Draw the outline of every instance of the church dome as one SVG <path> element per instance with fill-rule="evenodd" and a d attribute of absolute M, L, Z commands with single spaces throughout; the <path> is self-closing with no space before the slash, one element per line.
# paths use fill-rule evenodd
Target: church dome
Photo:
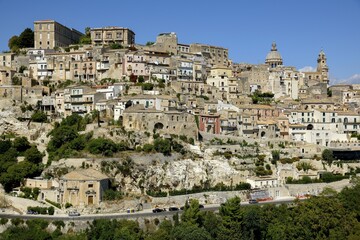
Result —
<path fill-rule="evenodd" d="M 269 66 L 276 67 L 278 65 L 282 65 L 283 61 L 281 56 L 279 52 L 277 51 L 276 44 L 277 43 L 273 42 L 271 51 L 267 54 L 266 58 L 265 63 L 271 65 Z"/>

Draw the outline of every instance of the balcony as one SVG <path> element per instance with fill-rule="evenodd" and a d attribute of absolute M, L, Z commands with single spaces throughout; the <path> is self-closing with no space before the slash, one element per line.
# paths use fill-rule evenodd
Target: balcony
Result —
<path fill-rule="evenodd" d="M 88 111 L 85 109 L 73 109 L 72 111 L 73 113 L 77 113 L 82 114 L 80 113 L 85 113 Z"/>

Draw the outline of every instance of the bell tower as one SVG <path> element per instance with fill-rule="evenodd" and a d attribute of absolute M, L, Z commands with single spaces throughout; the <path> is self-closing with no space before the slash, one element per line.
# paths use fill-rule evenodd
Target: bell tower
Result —
<path fill-rule="evenodd" d="M 317 63 L 317 72 L 321 74 L 321 81 L 328 84 L 329 83 L 329 79 L 328 74 L 329 69 L 327 65 L 327 59 L 325 54 L 323 50 L 321 50 L 318 56 Z"/>

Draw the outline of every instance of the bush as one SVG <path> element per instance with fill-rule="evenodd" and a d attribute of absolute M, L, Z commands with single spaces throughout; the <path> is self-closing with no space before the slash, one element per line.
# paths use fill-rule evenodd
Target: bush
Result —
<path fill-rule="evenodd" d="M 47 211 L 49 215 L 54 215 L 55 210 L 53 206 L 49 206 L 51 207 L 48 207 Z"/>
<path fill-rule="evenodd" d="M 154 142 L 154 147 L 156 151 L 162 153 L 166 156 L 172 155 L 171 154 L 171 142 L 167 139 L 163 139 L 157 138 Z"/>
<path fill-rule="evenodd" d="M 32 207 L 30 206 L 26 209 L 29 211 L 35 212 L 39 214 L 45 215 L 48 214 L 48 208 L 46 207 Z M 49 208 L 51 208 L 50 206 Z"/>
<path fill-rule="evenodd" d="M 271 152 L 273 161 L 275 161 L 275 162 L 279 160 L 280 158 L 280 151 L 278 150 L 274 150 L 272 151 Z"/>
<path fill-rule="evenodd" d="M 65 207 L 66 209 L 72 207 L 72 204 L 67 202 L 65 205 Z"/>
<path fill-rule="evenodd" d="M 14 218 L 16 219 L 11 219 L 11 221 L 12 225 L 17 226 L 24 223 L 24 221 L 23 220 L 19 218 Z"/>
<path fill-rule="evenodd" d="M 113 154 L 111 153 L 117 152 L 118 149 L 117 146 L 112 140 L 104 138 L 98 138 L 96 139 L 91 139 L 87 146 L 88 151 L 93 154 L 100 154 L 106 156 L 110 156 Z"/>
<path fill-rule="evenodd" d="M 330 166 L 331 164 L 334 159 L 333 155 L 333 151 L 329 149 L 325 149 L 324 151 L 323 149 L 322 155 L 322 159 L 328 163 Z"/>
<path fill-rule="evenodd" d="M 106 201 L 110 201 L 119 200 L 123 198 L 123 194 L 119 191 L 116 191 L 112 189 L 108 189 L 106 190 L 105 190 L 103 198 Z"/>
<path fill-rule="evenodd" d="M 60 220 L 55 220 L 57 221 L 54 221 L 51 223 L 59 229 L 66 227 L 65 226 L 65 225 L 64 221 Z"/>
<path fill-rule="evenodd" d="M 29 142 L 27 138 L 25 137 L 16 137 L 13 142 L 12 144 L 15 149 L 19 152 L 23 152 L 30 148 L 31 147 Z"/>
<path fill-rule="evenodd" d="M 142 85 L 142 89 L 145 90 L 153 90 L 154 86 L 154 84 L 150 83 L 143 83 Z M 138 80 L 139 81 L 142 76 L 140 76 Z"/>
<path fill-rule="evenodd" d="M 60 209 L 61 209 L 61 205 L 58 203 L 52 201 L 48 199 L 45 199 L 45 201 Z"/>
<path fill-rule="evenodd" d="M 113 49 L 122 49 L 123 48 L 122 45 L 121 45 L 117 43 L 112 43 L 111 45 L 110 43 L 110 48 Z"/>
<path fill-rule="evenodd" d="M 142 148 L 144 152 L 148 152 L 147 153 L 154 151 L 154 145 L 150 144 L 144 144 L 143 148 Z"/>
<path fill-rule="evenodd" d="M 6 218 L 1 218 L 0 220 L 0 224 L 3 225 L 7 224 L 8 223 L 8 219 Z"/>
<path fill-rule="evenodd" d="M 165 192 L 160 191 L 162 190 L 158 191 L 154 191 L 148 190 L 147 189 L 146 194 L 153 197 L 167 197 L 167 193 Z"/>
<path fill-rule="evenodd" d="M 38 122 L 42 123 L 47 122 L 47 116 L 45 112 L 41 111 L 37 111 L 31 116 L 31 120 L 34 122 Z"/>
<path fill-rule="evenodd" d="M 335 174 L 328 172 L 326 172 L 322 174 L 320 178 L 322 181 L 323 182 L 328 183 L 338 181 L 349 178 L 349 176 L 348 175 L 342 176 L 344 175 Z"/>
<path fill-rule="evenodd" d="M 48 221 L 41 219 L 30 219 L 32 220 L 27 220 L 26 224 L 27 224 L 29 228 L 44 229 L 46 229 L 48 227 L 49 223 Z"/>
<path fill-rule="evenodd" d="M 25 151 L 24 155 L 26 160 L 35 164 L 41 163 L 44 155 L 37 149 L 38 148 L 34 146 Z"/>

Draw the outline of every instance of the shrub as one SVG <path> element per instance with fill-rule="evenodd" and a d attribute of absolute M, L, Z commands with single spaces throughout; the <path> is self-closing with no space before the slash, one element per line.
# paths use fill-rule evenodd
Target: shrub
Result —
<path fill-rule="evenodd" d="M 64 221 L 60 220 L 55 220 L 57 221 L 53 221 L 52 224 L 58 228 L 58 229 L 66 227 L 65 226 L 65 225 Z"/>
<path fill-rule="evenodd" d="M 119 191 L 116 191 L 112 189 L 108 189 L 106 190 L 105 190 L 103 198 L 106 201 L 110 201 L 119 200 L 123 198 L 123 194 Z"/>
<path fill-rule="evenodd" d="M 162 190 L 158 191 L 154 191 L 148 190 L 147 189 L 146 194 L 153 197 L 167 197 L 167 193 L 165 192 L 160 191 Z"/>
<path fill-rule="evenodd" d="M 26 209 L 29 211 L 35 212 L 39 214 L 45 215 L 48 214 L 48 208 L 46 207 L 32 207 L 30 206 Z M 50 206 L 49 208 L 51 208 Z"/>
<path fill-rule="evenodd" d="M 166 156 L 172 155 L 171 154 L 171 144 L 169 140 L 167 139 L 163 139 L 157 138 L 154 142 L 154 149 L 158 152 L 162 153 Z"/>
<path fill-rule="evenodd" d="M 154 150 L 154 146 L 151 144 L 144 144 L 143 148 L 142 148 L 144 152 L 147 152 L 148 153 L 153 151 Z"/>
<path fill-rule="evenodd" d="M 53 206 L 50 206 L 50 208 L 49 206 L 47 210 L 49 215 L 54 215 L 55 210 Z"/>
<path fill-rule="evenodd" d="M 48 221 L 41 219 L 30 219 L 32 220 L 27 220 L 26 223 L 29 228 L 46 229 L 48 227 L 49 223 Z"/>
<path fill-rule="evenodd" d="M 66 209 L 72 207 L 72 204 L 67 202 L 65 205 L 65 207 Z"/>
<path fill-rule="evenodd" d="M 14 148 L 19 152 L 23 152 L 25 151 L 31 147 L 29 142 L 27 138 L 25 137 L 16 137 L 13 142 L 13 144 L 12 142 Z"/>
<path fill-rule="evenodd" d="M 18 218 L 13 218 L 15 219 L 11 219 L 12 226 L 13 225 L 17 226 L 24 223 L 24 221 L 22 219 Z"/>
<path fill-rule="evenodd" d="M 3 225 L 7 224 L 8 223 L 8 219 L 6 218 L 1 218 L 0 220 L 0 224 Z"/>
<path fill-rule="evenodd" d="M 330 166 L 331 164 L 334 159 L 333 155 L 333 151 L 329 149 L 325 149 L 324 151 L 323 149 L 322 155 L 322 159 L 328 163 Z"/>
<path fill-rule="evenodd" d="M 37 111 L 31 116 L 31 120 L 34 122 L 38 122 L 42 123 L 47 122 L 47 116 L 45 112 L 41 111 Z"/>
<path fill-rule="evenodd" d="M 61 209 L 61 205 L 58 203 L 52 201 L 48 199 L 45 199 L 45 201 L 60 209 Z"/>
<path fill-rule="evenodd" d="M 98 138 L 96 139 L 91 139 L 87 146 L 88 151 L 93 154 L 100 154 L 106 156 L 112 156 L 110 155 L 114 152 L 117 152 L 118 149 L 117 146 L 112 140 L 104 138 Z"/>

